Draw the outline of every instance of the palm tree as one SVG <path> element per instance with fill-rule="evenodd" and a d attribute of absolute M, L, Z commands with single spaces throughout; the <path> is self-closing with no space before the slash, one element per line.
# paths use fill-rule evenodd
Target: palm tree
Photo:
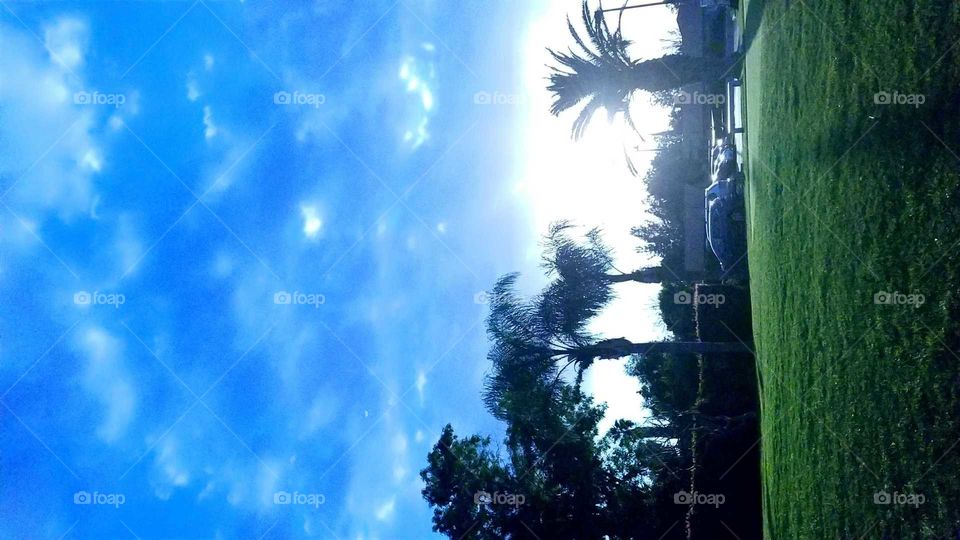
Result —
<path fill-rule="evenodd" d="M 585 0 L 582 9 L 582 16 L 586 31 L 586 39 L 582 38 L 568 18 L 568 26 L 577 47 L 564 52 L 547 49 L 558 65 L 552 66 L 548 89 L 555 96 L 549 112 L 556 115 L 586 101 L 572 128 L 573 137 L 579 140 L 595 111 L 605 109 L 611 119 L 618 113 L 623 113 L 628 124 L 636 130 L 630 115 L 629 106 L 630 99 L 636 90 L 660 92 L 693 83 L 717 80 L 731 65 L 722 61 L 671 53 L 660 58 L 640 61 L 631 58 L 627 51 L 630 41 L 623 38 L 618 24 L 616 31 L 611 31 L 601 8 L 592 15 Z"/>
<path fill-rule="evenodd" d="M 570 230 L 575 226 L 568 221 L 558 221 L 551 224 L 542 242 L 543 248 L 542 265 L 548 276 L 555 275 L 557 282 L 567 286 L 589 287 L 596 289 L 608 289 L 611 284 L 628 282 L 649 283 L 659 283 L 672 280 L 680 281 L 681 278 L 668 269 L 661 266 L 646 267 L 627 272 L 621 272 L 614 267 L 611 249 L 602 240 L 600 230 L 596 228 L 590 230 L 584 235 L 587 242 L 581 243 L 571 237 Z M 610 299 L 611 293 L 607 292 L 602 298 Z"/>
<path fill-rule="evenodd" d="M 551 406 L 562 388 L 562 375 L 570 366 L 576 370 L 575 387 L 578 392 L 584 371 L 596 360 L 614 359 L 658 353 L 677 354 L 752 353 L 747 345 L 737 342 L 691 342 L 671 341 L 636 343 L 624 338 L 603 339 L 586 329 L 588 321 L 604 306 L 610 295 L 601 288 L 556 287 L 556 282 L 532 300 L 525 300 L 513 291 L 518 274 L 513 273 L 500 277 L 491 294 L 490 313 L 487 320 L 487 331 L 493 346 L 488 355 L 494 370 L 487 378 L 484 393 L 485 402 L 492 413 L 502 419 L 524 407 L 529 407 L 531 416 L 539 413 L 538 409 Z M 540 396 L 535 404 L 530 401 L 530 395 Z M 584 294 L 571 293 L 578 290 Z"/>

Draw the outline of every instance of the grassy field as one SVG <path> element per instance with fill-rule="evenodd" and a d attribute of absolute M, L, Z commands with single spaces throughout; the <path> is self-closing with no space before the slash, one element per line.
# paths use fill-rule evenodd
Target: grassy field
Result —
<path fill-rule="evenodd" d="M 762 389 L 762 463 L 765 535 L 769 538 L 939 538 L 957 533 L 960 521 L 960 283 L 960 44 L 960 2 L 894 0 L 850 1 L 749 0 L 742 23 L 750 46 L 745 63 L 749 240 L 754 327 Z M 899 293 L 892 304 L 874 302 L 880 292 Z M 891 104 L 876 103 L 877 92 L 889 92 Z"/>

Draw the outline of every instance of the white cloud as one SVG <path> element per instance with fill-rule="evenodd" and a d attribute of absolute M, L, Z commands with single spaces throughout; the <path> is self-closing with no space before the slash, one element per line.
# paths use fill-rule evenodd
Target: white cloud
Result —
<path fill-rule="evenodd" d="M 424 396 L 424 390 L 426 386 L 427 382 L 426 374 L 422 371 L 419 371 L 416 380 L 416 388 L 418 392 L 419 396 L 421 402 L 423 402 Z"/>
<path fill-rule="evenodd" d="M 124 123 L 123 118 L 120 114 L 112 114 L 108 121 L 108 124 L 111 129 L 115 131 L 120 131 L 123 127 Z"/>
<path fill-rule="evenodd" d="M 429 43 L 422 43 L 415 53 L 405 57 L 401 64 L 398 75 L 405 88 L 406 93 L 411 96 L 407 118 L 404 122 L 406 126 L 403 137 L 404 142 L 409 143 L 412 149 L 416 149 L 430 138 L 429 126 L 435 104 L 433 91 L 431 87 L 436 84 L 436 68 L 433 58 L 434 46 Z"/>
<path fill-rule="evenodd" d="M 35 218 L 38 212 L 53 210 L 64 220 L 89 211 L 95 196 L 93 178 L 104 165 L 103 152 L 92 134 L 97 123 L 98 106 L 74 104 L 74 94 L 85 89 L 73 70 L 81 67 L 86 46 L 86 24 L 78 20 L 65 18 L 47 26 L 44 32 L 45 44 L 51 51 L 48 55 L 32 36 L 0 24 L 0 49 L 5 73 L 0 79 L 0 102 L 4 105 L 0 112 L 0 175 L 15 179 L 7 199 L 16 202 L 15 206 L 24 219 Z"/>
<path fill-rule="evenodd" d="M 209 140 L 218 134 L 218 129 L 213 120 L 213 116 L 211 106 L 204 106 L 203 111 L 203 121 L 205 128 L 204 134 L 206 139 Z"/>
<path fill-rule="evenodd" d="M 323 226 L 323 222 L 315 205 L 305 205 L 307 204 L 301 206 L 301 216 L 303 220 L 303 234 L 309 239 L 316 239 Z"/>
<path fill-rule="evenodd" d="M 331 396 L 324 396 L 318 395 L 313 401 L 305 417 L 301 433 L 302 438 L 316 434 L 321 429 L 331 424 L 337 418 L 338 407 L 335 399 Z"/>
<path fill-rule="evenodd" d="M 378 521 L 386 521 L 392 518 L 395 511 L 396 502 L 396 498 L 392 497 L 377 507 L 374 513 L 375 517 Z"/>
<path fill-rule="evenodd" d="M 212 55 L 208 53 L 209 54 L 204 54 L 204 67 L 206 71 L 210 71 L 214 67 L 215 59 Z"/>
<path fill-rule="evenodd" d="M 119 263 L 117 267 L 121 275 L 132 272 L 143 256 L 144 248 L 142 243 L 136 232 L 132 218 L 128 215 L 124 214 L 119 217 L 115 239 L 113 245 L 113 251 Z"/>
<path fill-rule="evenodd" d="M 102 161 L 98 153 L 95 149 L 89 149 L 84 155 L 81 161 L 82 164 L 87 167 L 93 172 L 97 172 L 101 171 L 102 167 Z"/>
<path fill-rule="evenodd" d="M 194 102 L 198 99 L 201 95 L 197 82 L 192 78 L 188 78 L 186 86 L 187 92 L 186 96 L 189 101 Z"/>
<path fill-rule="evenodd" d="M 167 500 L 174 496 L 178 490 L 195 490 L 197 500 L 224 500 L 232 506 L 248 510 L 263 512 L 273 507 L 272 494 L 281 488 L 280 481 L 292 465 L 288 465 L 285 460 L 277 460 L 262 454 L 263 461 L 244 453 L 240 460 L 222 458 L 237 451 L 237 441 L 211 414 L 201 412 L 187 417 L 168 433 L 163 432 L 169 425 L 162 423 L 157 425 L 159 441 L 155 441 L 150 483 L 156 497 L 162 500 Z"/>
<path fill-rule="evenodd" d="M 86 358 L 86 362 L 82 384 L 85 390 L 99 402 L 104 411 L 101 423 L 97 430 L 97 435 L 107 443 L 113 443 L 123 436 L 135 414 L 137 398 L 132 380 L 123 364 L 122 345 L 120 341 L 99 327 L 85 329 L 79 340 L 78 347 Z"/>
<path fill-rule="evenodd" d="M 51 24 L 47 25 L 44 30 L 44 45 L 49 53 L 51 60 L 69 70 L 74 70 L 83 64 L 88 42 L 88 29 L 85 22 L 74 18 L 64 17 Z"/>
<path fill-rule="evenodd" d="M 123 104 L 108 118 L 108 126 L 112 131 L 117 132 L 123 129 L 126 119 L 134 117 L 138 115 L 140 111 L 140 93 L 137 89 L 128 92 L 124 92 L 125 100 Z"/>
<path fill-rule="evenodd" d="M 169 435 L 160 442 L 155 461 L 156 468 L 160 474 L 160 480 L 154 483 L 154 493 L 160 500 L 168 500 L 172 495 L 174 490 L 188 485 L 190 481 L 190 474 L 183 463 L 179 449 L 180 443 L 175 435 Z"/>

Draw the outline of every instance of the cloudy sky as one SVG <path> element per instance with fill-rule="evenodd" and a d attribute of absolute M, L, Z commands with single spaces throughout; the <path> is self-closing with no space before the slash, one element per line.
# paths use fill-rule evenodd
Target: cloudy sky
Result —
<path fill-rule="evenodd" d="M 578 2 L 449 2 L 418 0 L 351 2 L 2 2 L 0 9 L 0 355 L 0 536 L 7 538 L 429 538 L 431 512 L 420 497 L 419 468 L 446 422 L 461 432 L 502 433 L 502 428 L 483 409 L 479 393 L 486 367 L 483 294 L 503 272 L 524 271 L 523 288 L 539 288 L 537 241 L 550 221 L 562 218 L 604 227 L 623 267 L 643 264 L 628 229 L 644 220 L 644 187 L 625 172 L 622 146 L 630 135 L 601 118 L 580 143 L 569 142 L 570 117 L 550 118 L 544 84 L 547 45 L 566 46 L 564 15 L 578 12 Z M 653 311 L 655 286 L 631 287 L 597 322 L 597 330 L 639 339 L 663 333 Z M 616 417 L 643 417 L 636 388 L 617 362 L 600 362 L 586 382 Z M 656 52 L 673 21 L 664 11 L 648 11 L 638 49 Z M 637 112 L 652 132 L 662 130 L 665 114 L 643 102 Z"/>

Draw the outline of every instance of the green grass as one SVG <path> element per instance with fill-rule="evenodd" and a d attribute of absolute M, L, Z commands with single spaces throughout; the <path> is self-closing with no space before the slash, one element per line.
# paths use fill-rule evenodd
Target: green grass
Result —
<path fill-rule="evenodd" d="M 928 0 L 814 1 L 752 0 L 746 3 L 745 27 L 753 39 L 745 64 L 749 241 L 755 339 L 761 383 L 764 525 L 767 538 L 880 538 L 945 537 L 960 528 L 960 360 L 960 240 L 960 158 L 960 77 L 960 30 L 960 3 Z M 874 295 L 881 290 L 924 295 L 926 301 L 919 307 L 874 304 Z M 923 495 L 926 501 L 918 507 L 874 504 L 874 494 L 880 490 Z M 877 91 L 923 94 L 927 102 L 921 107 L 874 104 Z"/>

